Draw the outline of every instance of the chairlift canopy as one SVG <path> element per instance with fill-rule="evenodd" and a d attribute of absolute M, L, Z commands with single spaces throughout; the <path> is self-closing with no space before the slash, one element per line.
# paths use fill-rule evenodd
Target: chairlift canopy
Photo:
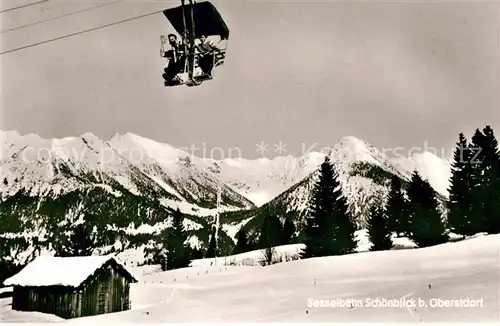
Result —
<path fill-rule="evenodd" d="M 193 13 L 194 25 L 194 38 L 199 38 L 203 35 L 208 36 L 219 35 L 221 39 L 226 40 L 229 38 L 229 29 L 218 11 L 213 4 L 208 1 L 204 1 L 190 5 L 185 5 L 183 11 L 183 5 L 162 11 L 163 13 L 169 21 L 178 34 L 183 35 L 186 29 L 190 31 L 191 13 L 191 9 Z"/>

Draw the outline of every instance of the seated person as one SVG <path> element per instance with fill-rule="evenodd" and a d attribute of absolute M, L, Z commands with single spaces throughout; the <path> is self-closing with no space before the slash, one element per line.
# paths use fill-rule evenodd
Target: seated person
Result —
<path fill-rule="evenodd" d="M 183 70 L 185 62 L 185 56 L 184 45 L 180 42 L 177 41 L 177 36 L 173 34 L 169 34 L 168 38 L 171 49 L 167 51 L 164 50 L 165 39 L 162 35 L 161 40 L 161 50 L 160 52 L 161 56 L 167 58 L 168 62 L 164 70 L 163 76 L 165 80 L 165 84 L 170 86 L 179 84 L 179 82 L 176 78 L 177 74 Z"/>
<path fill-rule="evenodd" d="M 196 45 L 196 49 L 198 50 L 199 54 L 198 64 L 203 73 L 210 76 L 214 65 L 214 58 L 215 52 L 222 51 L 216 47 L 213 42 L 208 40 L 204 34 L 200 38 L 200 43 Z"/>

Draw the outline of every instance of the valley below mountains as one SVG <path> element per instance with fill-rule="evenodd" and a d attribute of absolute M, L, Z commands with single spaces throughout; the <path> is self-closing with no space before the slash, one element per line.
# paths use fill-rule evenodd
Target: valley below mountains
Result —
<path fill-rule="evenodd" d="M 410 157 L 389 158 L 372 145 L 354 137 L 344 137 L 333 145 L 329 153 L 310 152 L 301 157 L 286 156 L 256 159 L 235 158 L 220 160 L 196 157 L 183 150 L 130 133 L 103 140 L 91 133 L 59 139 L 44 139 L 35 134 L 21 135 L 14 131 L 2 131 L 0 142 L 2 149 L 0 161 L 0 236 L 4 239 L 3 250 L 12 259 L 21 263 L 33 255 L 53 251 L 53 245 L 71 224 L 81 221 L 92 228 L 98 247 L 104 250 L 118 251 L 131 248 L 151 248 L 155 246 L 155 236 L 171 224 L 171 213 L 178 208 L 185 216 L 185 224 L 192 247 L 206 248 L 217 211 L 217 195 L 220 190 L 221 230 L 219 234 L 220 246 L 229 252 L 234 245 L 235 233 L 244 227 L 254 239 L 258 236 L 261 209 L 271 207 L 291 219 L 300 230 L 319 166 L 328 154 L 339 175 L 343 194 L 347 198 L 351 215 L 359 227 L 363 229 L 369 207 L 377 200 L 386 198 L 391 177 L 395 175 L 405 182 L 409 181 L 413 171 L 417 170 L 439 194 L 442 203 L 446 197 L 450 170 L 450 161 L 428 152 L 416 153 Z"/>

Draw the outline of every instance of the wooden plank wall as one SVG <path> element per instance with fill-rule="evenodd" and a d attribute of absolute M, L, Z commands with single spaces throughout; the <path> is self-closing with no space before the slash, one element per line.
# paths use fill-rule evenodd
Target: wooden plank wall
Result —
<path fill-rule="evenodd" d="M 117 312 L 130 309 L 130 282 L 118 272 L 116 266 L 112 265 L 107 265 L 99 271 L 95 278 L 89 281 L 83 289 L 77 289 L 66 287 L 14 287 L 12 309 L 24 311 L 35 311 L 54 314 L 63 318 L 71 318 L 89 316 L 106 313 Z"/>
<path fill-rule="evenodd" d="M 90 316 L 105 313 L 117 312 L 130 309 L 128 302 L 130 301 L 128 296 L 130 293 L 129 289 L 130 285 L 126 278 L 119 273 L 113 265 L 108 265 L 103 268 L 95 279 L 88 283 L 82 292 L 82 308 L 81 316 Z"/>
<path fill-rule="evenodd" d="M 65 318 L 73 318 L 78 316 L 75 297 L 76 298 L 77 294 L 73 289 L 60 287 L 18 287 L 16 286 L 14 290 L 13 302 L 12 309 L 26 311 L 34 311 L 52 314 Z"/>

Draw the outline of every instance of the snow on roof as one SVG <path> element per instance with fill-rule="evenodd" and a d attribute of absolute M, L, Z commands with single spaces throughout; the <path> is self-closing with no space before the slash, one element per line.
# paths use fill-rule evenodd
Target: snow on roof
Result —
<path fill-rule="evenodd" d="M 39 256 L 34 261 L 29 264 L 17 274 L 8 279 L 4 283 L 5 286 L 11 286 L 15 285 L 22 286 L 65 286 L 78 287 L 90 276 L 105 264 L 112 259 L 137 281 L 138 277 L 119 260 L 113 254 L 105 256 L 60 257 Z"/>

